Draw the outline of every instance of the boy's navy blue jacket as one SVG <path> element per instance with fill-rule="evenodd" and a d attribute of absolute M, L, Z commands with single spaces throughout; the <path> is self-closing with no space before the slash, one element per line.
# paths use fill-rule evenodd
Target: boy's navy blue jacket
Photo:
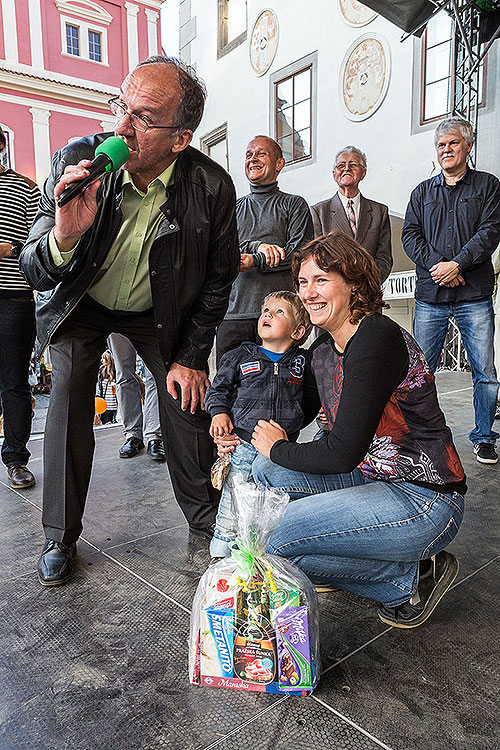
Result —
<path fill-rule="evenodd" d="M 244 440 L 250 442 L 254 428 L 259 419 L 274 420 L 286 430 L 289 440 L 296 440 L 300 429 L 313 419 L 317 412 L 309 414 L 305 418 L 302 404 L 303 396 L 303 382 L 306 366 L 306 351 L 296 346 L 287 351 L 278 362 L 271 361 L 254 342 L 245 342 L 237 348 L 226 353 L 222 358 L 216 375 L 205 396 L 205 408 L 211 417 L 221 413 L 229 414 L 234 426 L 234 432 Z"/>

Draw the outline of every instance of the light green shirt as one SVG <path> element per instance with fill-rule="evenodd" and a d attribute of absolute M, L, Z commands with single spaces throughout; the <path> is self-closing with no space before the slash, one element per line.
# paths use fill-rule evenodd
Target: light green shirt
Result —
<path fill-rule="evenodd" d="M 149 184 L 146 194 L 139 190 L 134 184 L 129 171 L 123 170 L 123 199 L 121 207 L 123 219 L 119 232 L 95 280 L 87 292 L 98 303 L 109 309 L 139 312 L 152 308 L 152 302 L 148 262 L 150 249 L 163 216 L 159 208 L 165 201 L 165 189 L 173 180 L 174 162 Z M 66 265 L 70 262 L 77 246 L 68 252 L 59 252 L 52 230 L 49 236 L 49 247 L 54 264 L 58 267 Z"/>

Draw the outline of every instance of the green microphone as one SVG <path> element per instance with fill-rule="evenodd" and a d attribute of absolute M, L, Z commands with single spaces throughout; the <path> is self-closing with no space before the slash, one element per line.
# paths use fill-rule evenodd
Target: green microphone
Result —
<path fill-rule="evenodd" d="M 90 167 L 88 167 L 89 175 L 80 180 L 71 183 L 62 193 L 57 200 L 57 204 L 60 209 L 82 192 L 91 183 L 106 173 L 116 171 L 129 160 L 130 154 L 129 148 L 121 138 L 113 136 L 103 141 L 95 150 L 95 158 L 93 159 Z"/>

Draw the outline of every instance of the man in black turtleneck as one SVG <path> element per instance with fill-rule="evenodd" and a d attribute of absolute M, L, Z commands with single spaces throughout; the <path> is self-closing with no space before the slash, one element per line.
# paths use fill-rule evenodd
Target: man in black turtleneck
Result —
<path fill-rule="evenodd" d="M 270 137 L 258 135 L 248 145 L 245 156 L 245 173 L 250 183 L 250 193 L 238 199 L 236 211 L 241 256 L 240 263 L 240 272 L 232 288 L 228 310 L 225 318 L 218 328 L 216 344 L 217 366 L 224 353 L 238 346 L 244 341 L 257 342 L 257 322 L 264 297 L 271 292 L 285 289 L 293 290 L 291 271 L 291 251 L 313 239 L 313 224 L 307 203 L 302 197 L 281 192 L 277 184 L 277 178 L 285 163 L 280 145 Z"/>

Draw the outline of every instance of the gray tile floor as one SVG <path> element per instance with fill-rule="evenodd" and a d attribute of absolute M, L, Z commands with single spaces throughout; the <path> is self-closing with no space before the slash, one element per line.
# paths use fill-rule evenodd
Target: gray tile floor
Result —
<path fill-rule="evenodd" d="M 190 602 L 208 559 L 206 547 L 189 539 L 183 516 L 173 500 L 166 467 L 153 462 L 144 454 L 125 462 L 116 455 L 123 438 L 118 427 L 97 430 L 96 457 L 75 578 L 67 585 L 50 591 L 39 586 L 35 573 L 36 558 L 43 541 L 40 520 L 43 439 L 33 439 L 31 466 L 39 481 L 36 487 L 23 492 L 12 490 L 0 473 L 0 523 L 3 528 L 0 633 L 0 750 L 155 750 L 162 747 L 174 750 L 313 750 L 317 748 L 417 750 L 492 750 L 498 748 L 498 603 L 500 506 L 499 488 L 500 466 L 480 466 L 473 457 L 467 435 L 472 423 L 470 376 L 464 373 L 442 373 L 437 376 L 441 400 L 470 480 L 466 517 L 451 549 L 462 558 L 459 577 L 428 623 L 415 631 L 397 631 L 377 621 L 375 604 L 341 592 L 320 596 L 322 657 L 325 671 L 314 696 L 303 699 L 191 687 L 187 680 L 187 642 Z"/>

